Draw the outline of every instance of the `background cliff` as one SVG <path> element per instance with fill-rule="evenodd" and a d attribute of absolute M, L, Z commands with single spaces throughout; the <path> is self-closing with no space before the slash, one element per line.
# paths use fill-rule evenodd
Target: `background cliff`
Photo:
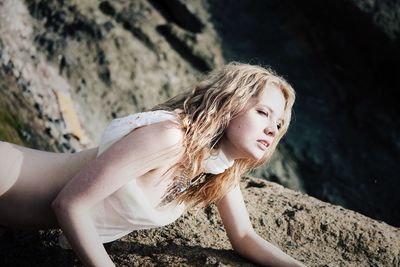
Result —
<path fill-rule="evenodd" d="M 19 1 L 1 0 L 0 6 L 0 136 L 2 140 L 50 151 L 76 151 L 97 145 L 102 132 L 111 119 L 147 109 L 194 83 L 201 74 L 226 62 L 233 60 L 270 65 L 293 85 L 297 93 L 292 124 L 270 165 L 258 170 L 251 175 L 279 183 L 286 187 L 363 214 L 396 227 L 400 226 L 399 165 L 399 106 L 395 95 L 399 88 L 396 78 L 399 59 L 400 4 L 395 1 L 309 1 L 300 3 L 296 1 L 191 1 L 175 0 L 153 1 Z M 300 254 L 309 263 L 316 263 L 314 255 Z M 399 257 L 398 250 L 390 250 L 394 263 Z M 367 227 L 377 223 L 362 219 Z M 261 199 L 275 199 L 266 194 Z M 337 217 L 345 221 L 345 213 Z M 264 211 L 269 216 L 273 216 L 268 209 Z M 220 245 L 226 248 L 226 239 Z M 289 245 L 280 243 L 289 250 Z"/>

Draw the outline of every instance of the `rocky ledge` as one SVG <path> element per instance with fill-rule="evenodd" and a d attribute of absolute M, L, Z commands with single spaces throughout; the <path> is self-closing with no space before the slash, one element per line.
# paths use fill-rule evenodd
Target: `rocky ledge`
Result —
<path fill-rule="evenodd" d="M 253 177 L 243 177 L 241 187 L 253 226 L 258 234 L 293 257 L 303 262 L 308 266 L 400 266 L 400 230 L 381 221 L 377 221 L 353 211 L 321 201 L 306 194 L 288 189 L 276 183 Z M 165 227 L 156 229 L 136 231 L 116 241 L 106 244 L 107 250 L 117 266 L 251 266 L 255 265 L 241 257 L 232 249 L 215 206 L 203 209 L 193 210 L 186 213 L 175 222 Z M 0 241 L 0 266 L 81 266 L 73 251 L 60 248 L 58 242 L 61 232 L 57 230 L 39 231 L 19 231 L 5 230 Z"/>

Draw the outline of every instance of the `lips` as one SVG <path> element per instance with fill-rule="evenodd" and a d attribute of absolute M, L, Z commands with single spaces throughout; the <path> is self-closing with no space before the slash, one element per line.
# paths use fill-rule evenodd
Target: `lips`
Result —
<path fill-rule="evenodd" d="M 270 145 L 270 143 L 268 141 L 264 140 L 257 140 L 257 142 L 258 142 L 263 146 L 264 150 L 268 148 Z"/>

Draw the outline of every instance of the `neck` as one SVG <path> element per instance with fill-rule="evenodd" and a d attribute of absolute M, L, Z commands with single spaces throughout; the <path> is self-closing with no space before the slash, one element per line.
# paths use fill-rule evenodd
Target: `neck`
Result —
<path fill-rule="evenodd" d="M 226 157 L 229 161 L 235 160 L 239 158 L 241 157 L 237 157 L 231 148 L 233 147 L 233 145 L 229 143 L 228 145 L 226 138 L 221 138 L 220 142 L 218 144 L 218 148 L 222 150 L 224 153 Z"/>
<path fill-rule="evenodd" d="M 210 155 L 207 155 L 204 160 L 204 172 L 208 173 L 217 174 L 224 172 L 225 170 L 229 168 L 234 164 L 234 160 L 231 159 L 227 157 L 225 153 L 222 149 L 218 147 L 210 151 Z"/>

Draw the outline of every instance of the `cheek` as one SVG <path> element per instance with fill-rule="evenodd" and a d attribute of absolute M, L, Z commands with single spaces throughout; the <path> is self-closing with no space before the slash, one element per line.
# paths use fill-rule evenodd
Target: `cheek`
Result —
<path fill-rule="evenodd" d="M 235 125 L 238 131 L 250 132 L 255 130 L 257 127 L 257 118 L 251 115 L 252 114 L 247 114 L 249 115 L 243 117 L 235 123 Z"/>
<path fill-rule="evenodd" d="M 227 134 L 228 136 L 231 140 L 232 141 L 236 143 L 240 143 L 245 142 L 249 135 L 253 130 L 254 125 L 249 121 L 242 120 L 240 121 L 236 121 L 231 123 L 230 127 L 228 129 Z"/>

